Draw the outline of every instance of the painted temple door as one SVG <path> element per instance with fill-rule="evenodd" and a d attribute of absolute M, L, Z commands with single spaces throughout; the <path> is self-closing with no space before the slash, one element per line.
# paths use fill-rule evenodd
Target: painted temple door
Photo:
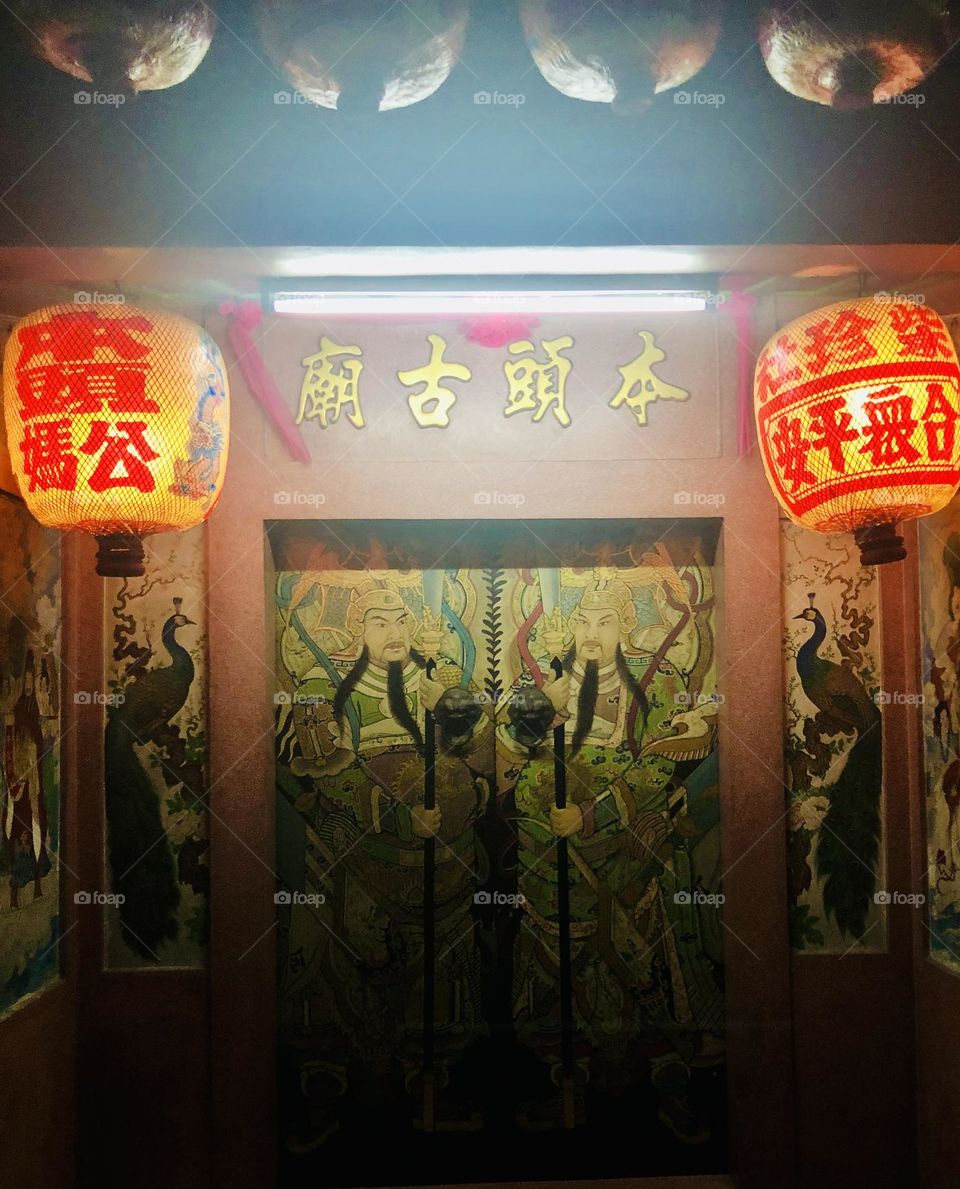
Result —
<path fill-rule="evenodd" d="M 273 525 L 270 534 L 274 563 L 279 976 L 279 1084 L 282 1184 L 315 1183 L 394 1184 L 722 1172 L 728 1170 L 723 939 L 715 645 L 716 522 L 555 521 L 510 525 L 408 524 Z"/>

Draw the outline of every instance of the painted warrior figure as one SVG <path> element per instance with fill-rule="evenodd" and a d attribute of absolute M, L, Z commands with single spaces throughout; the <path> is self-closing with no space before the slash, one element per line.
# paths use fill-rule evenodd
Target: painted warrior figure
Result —
<path fill-rule="evenodd" d="M 710 1133 L 691 1108 L 687 1094 L 691 1063 L 704 1057 L 712 1033 L 722 1030 L 722 1000 L 704 944 L 691 850 L 713 823 L 696 821 L 679 774 L 699 769 L 714 748 L 716 704 L 690 706 L 689 677 L 667 659 L 668 646 L 643 654 L 630 643 L 638 627 L 632 591 L 624 582 L 599 570 L 567 620 L 573 644 L 564 652 L 562 676 L 545 678 L 540 691 L 526 683 L 514 692 L 498 729 L 500 789 L 511 788 L 519 855 L 518 886 L 525 900 L 514 960 L 514 1019 L 518 1039 L 549 1068 L 554 1083 L 559 1083 L 560 1025 L 556 841 L 568 838 L 571 952 L 578 1118 L 583 1116 L 585 1091 L 615 1096 L 630 1085 L 634 1070 L 646 1064 L 658 1098 L 660 1119 L 684 1142 L 704 1142 Z M 546 1083 L 543 1098 L 520 1106 L 516 1121 L 525 1129 L 537 1130 L 560 1126 L 560 1101 Z M 567 806 L 556 808 L 550 725 L 564 724 Z M 559 583 L 555 578 L 557 607 L 545 609 L 553 628 L 541 632 L 539 669 L 549 674 L 551 656 L 563 652 L 559 632 Z M 545 608 L 547 577 L 540 573 Z"/>
<path fill-rule="evenodd" d="M 277 833 L 288 832 L 290 855 L 306 855 L 305 867 L 285 866 L 281 841 L 281 874 L 290 887 L 313 895 L 313 903 L 291 903 L 283 948 L 284 1031 L 302 1092 L 297 1130 L 287 1141 L 293 1151 L 318 1146 L 338 1125 L 340 1101 L 349 1088 L 355 1099 L 420 1103 L 423 1038 L 423 840 L 436 837 L 435 945 L 437 954 L 434 1041 L 438 1126 L 465 1129 L 482 1123 L 471 1104 L 452 1101 L 448 1074 L 477 1030 L 481 1014 L 479 961 L 472 918 L 473 890 L 482 879 L 483 856 L 474 831 L 493 778 L 492 722 L 472 693 L 460 687 L 461 670 L 438 655 L 442 630 L 426 608 L 422 628 L 400 590 L 386 579 L 368 579 L 351 590 L 345 618 L 352 647 L 329 658 L 311 641 L 316 664 L 302 675 L 287 713 L 290 756 L 286 816 Z M 424 809 L 424 713 L 432 710 L 440 732 L 436 764 L 437 808 Z M 437 663 L 436 677 L 427 675 L 427 658 L 413 643 L 419 629 L 422 648 Z"/>
<path fill-rule="evenodd" d="M 52 869 L 47 847 L 47 810 L 44 792 L 43 769 L 47 749 L 44 741 L 40 706 L 35 685 L 35 665 L 32 650 L 25 656 L 22 690 L 13 708 L 11 725 L 6 727 L 3 766 L 0 781 L 3 838 L 9 872 L 9 902 L 12 909 L 20 906 L 21 889 L 32 884 L 32 899 L 42 897 L 42 878 Z"/>

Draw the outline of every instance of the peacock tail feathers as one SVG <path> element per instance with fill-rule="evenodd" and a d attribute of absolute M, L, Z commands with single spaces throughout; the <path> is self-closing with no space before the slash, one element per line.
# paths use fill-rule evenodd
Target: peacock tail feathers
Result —
<path fill-rule="evenodd" d="M 158 961 L 157 949 L 161 943 L 177 937 L 180 891 L 174 858 L 161 819 L 159 795 L 135 750 L 136 737 L 115 709 L 109 716 L 105 733 L 105 782 L 108 849 L 113 892 L 124 897 L 118 908 L 125 943 L 145 958 Z"/>
<path fill-rule="evenodd" d="M 878 713 L 872 725 L 863 731 L 849 752 L 843 769 L 829 792 L 830 806 L 821 826 L 816 861 L 817 875 L 822 884 L 824 910 L 845 934 L 862 939 L 876 886 L 880 833 L 880 805 L 882 778 L 882 729 Z"/>

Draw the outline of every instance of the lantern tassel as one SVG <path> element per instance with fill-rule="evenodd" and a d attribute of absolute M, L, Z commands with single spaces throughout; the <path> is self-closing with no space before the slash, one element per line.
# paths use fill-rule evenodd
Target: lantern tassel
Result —
<path fill-rule="evenodd" d="M 251 334 L 260 323 L 263 311 L 256 302 L 227 301 L 220 308 L 220 313 L 228 317 L 228 336 L 242 374 L 252 395 L 273 423 L 274 427 L 294 459 L 309 464 L 311 455 L 273 379 L 267 369 Z"/>

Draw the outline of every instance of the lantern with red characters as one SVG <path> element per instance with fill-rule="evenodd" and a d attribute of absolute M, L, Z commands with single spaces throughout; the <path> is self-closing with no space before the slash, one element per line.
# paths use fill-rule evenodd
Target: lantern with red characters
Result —
<path fill-rule="evenodd" d="M 933 513 L 948 503 L 960 483 L 960 365 L 946 325 L 932 309 L 908 301 L 860 299 L 825 307 L 789 323 L 774 335 L 759 355 L 755 380 L 755 414 L 764 465 L 772 490 L 793 521 L 822 533 L 854 532 L 864 565 L 903 559 L 903 539 L 895 532 L 897 522 Z"/>
<path fill-rule="evenodd" d="M 30 511 L 42 524 L 63 530 L 76 529 L 97 535 L 100 546 L 96 568 L 102 575 L 133 576 L 144 573 L 143 535 L 190 528 L 206 519 L 220 494 L 227 453 L 229 426 L 228 392 L 224 362 L 218 347 L 201 327 L 177 315 L 132 308 L 118 302 L 105 305 L 64 304 L 41 309 L 18 322 L 11 333 L 4 356 L 4 407 L 9 450 L 19 489 Z"/>

